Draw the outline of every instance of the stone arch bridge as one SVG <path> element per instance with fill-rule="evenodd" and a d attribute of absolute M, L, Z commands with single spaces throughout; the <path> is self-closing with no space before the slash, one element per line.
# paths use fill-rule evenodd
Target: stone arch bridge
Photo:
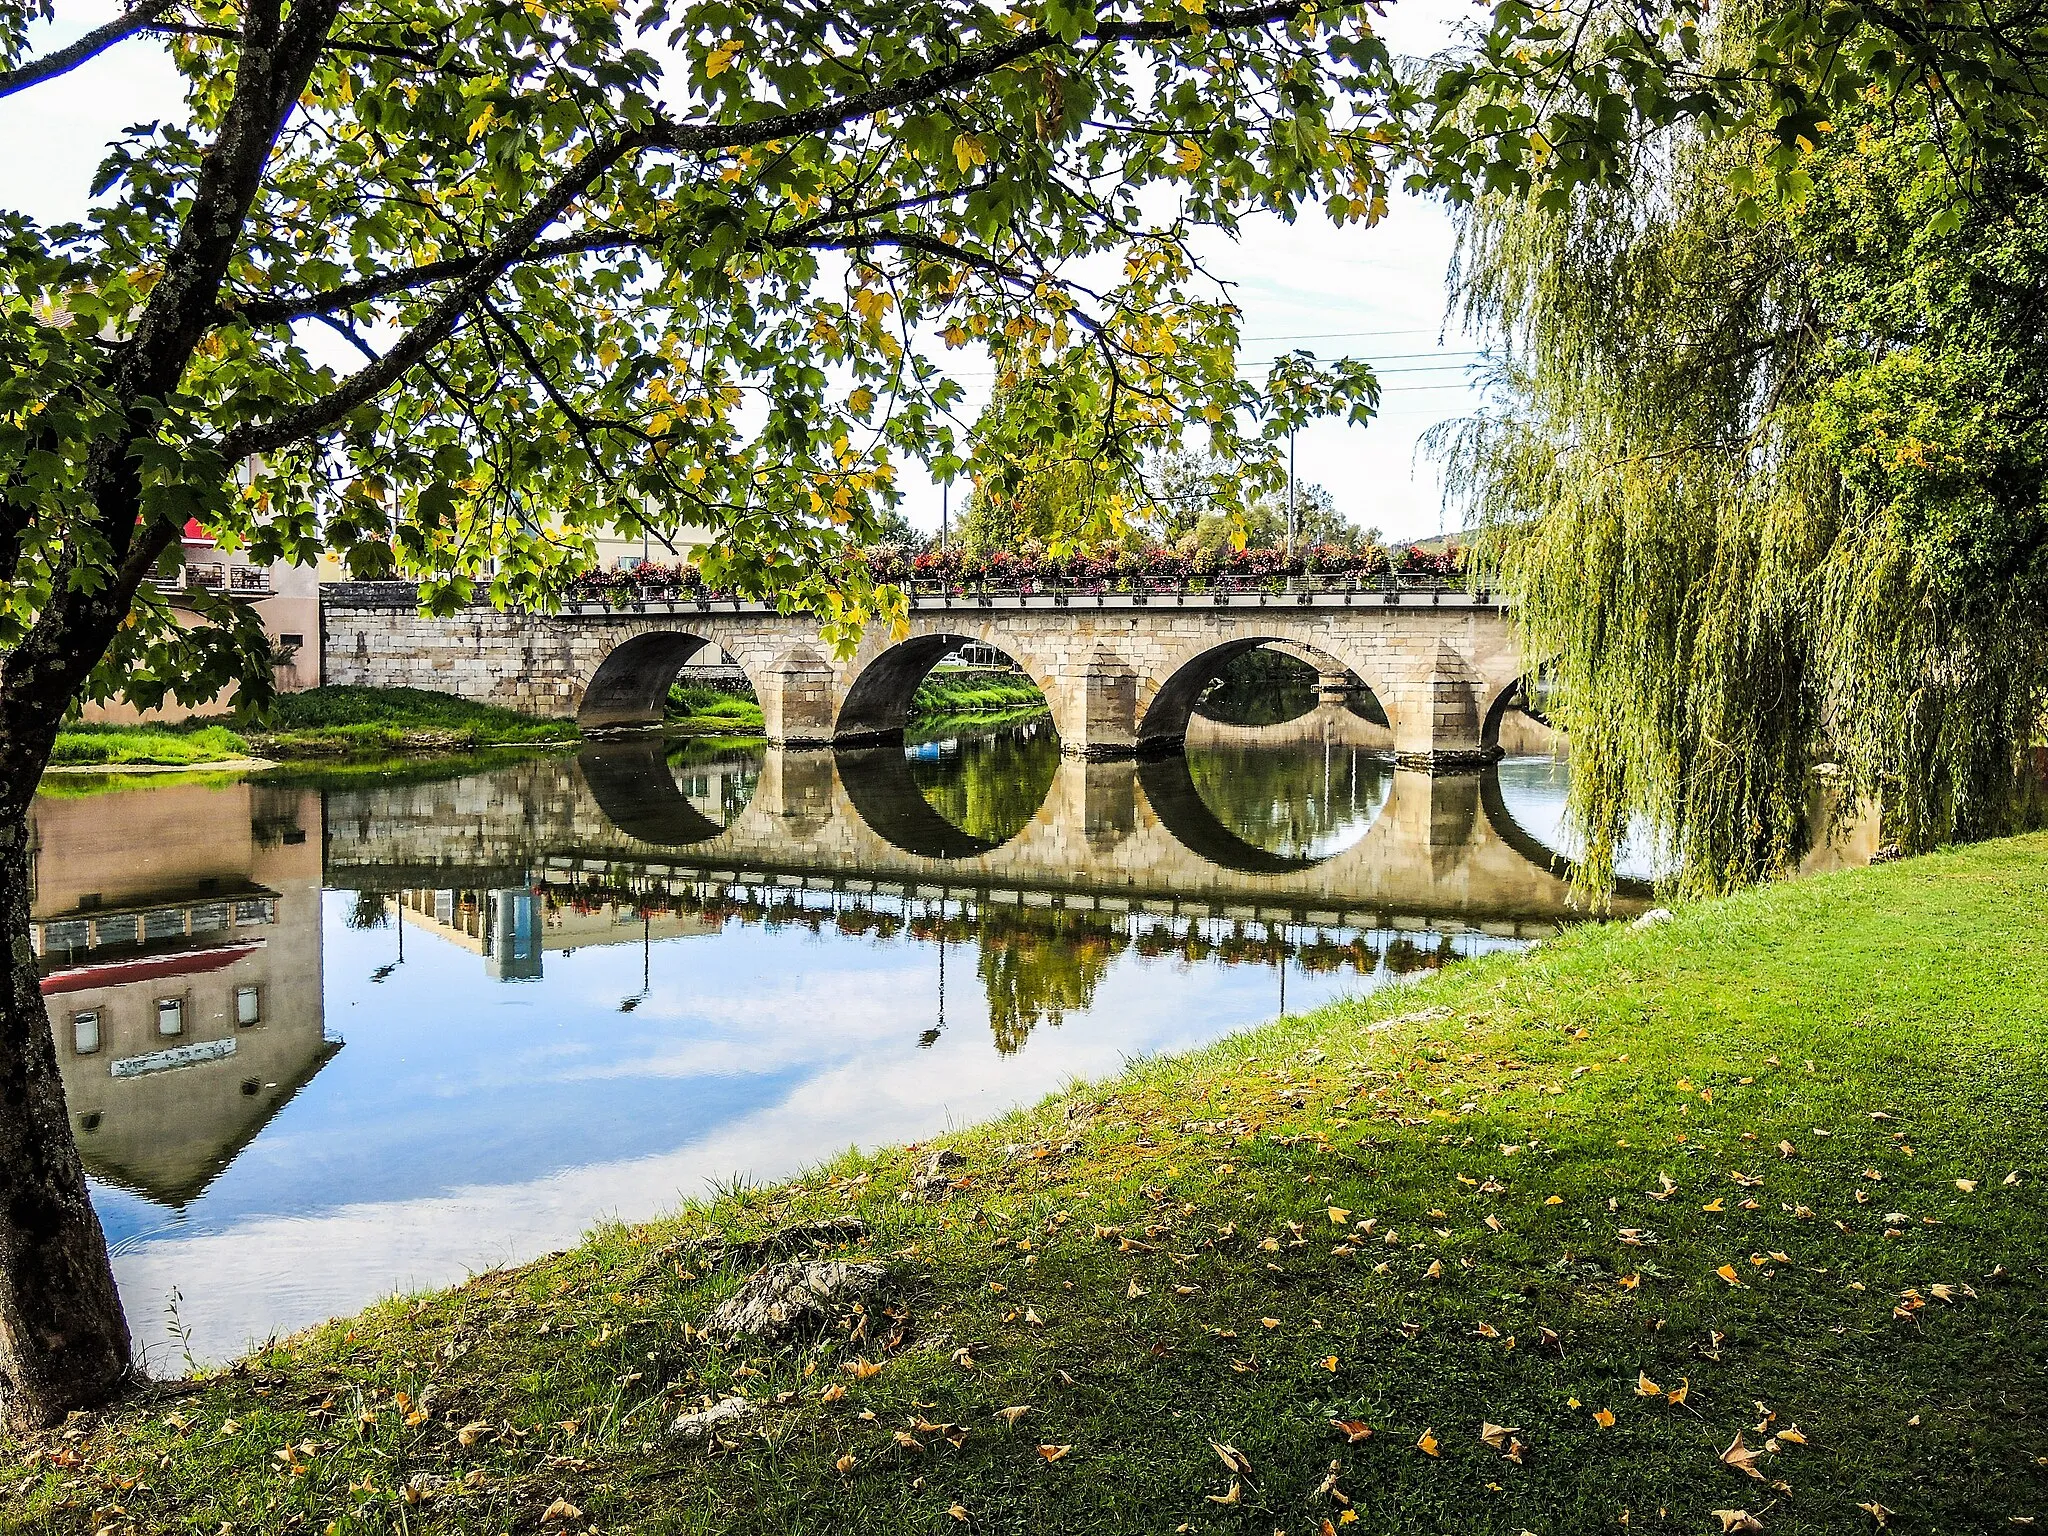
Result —
<path fill-rule="evenodd" d="M 918 684 L 938 661 L 965 641 L 981 641 L 1009 655 L 1044 690 L 1064 752 L 1088 759 L 1135 755 L 1180 744 L 1202 688 L 1236 655 L 1264 644 L 1318 665 L 1327 681 L 1350 675 L 1371 689 L 1389 718 L 1392 750 L 1404 766 L 1438 769 L 1474 765 L 1499 755 L 1500 723 L 1526 672 L 1503 601 L 1489 593 L 1410 589 L 1235 593 L 1189 592 L 912 597 L 902 634 L 872 626 L 850 658 L 830 655 L 813 621 L 756 603 L 692 599 L 575 603 L 550 616 L 472 608 L 442 619 L 420 616 L 412 587 L 401 583 L 347 583 L 330 587 L 323 598 L 324 682 L 428 688 L 541 715 L 573 715 L 588 729 L 656 725 L 677 670 L 708 645 L 733 656 L 757 691 L 769 740 L 790 747 L 884 740 L 904 728 Z"/>

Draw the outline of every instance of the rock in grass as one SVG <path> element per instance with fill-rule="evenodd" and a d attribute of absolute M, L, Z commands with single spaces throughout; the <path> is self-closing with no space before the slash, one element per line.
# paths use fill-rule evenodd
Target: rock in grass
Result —
<path fill-rule="evenodd" d="M 742 1397 L 728 1397 L 704 1409 L 680 1415 L 670 1427 L 670 1435 L 692 1443 L 708 1443 L 722 1430 L 735 1430 L 757 1411 L 755 1404 Z"/>
<path fill-rule="evenodd" d="M 1675 914 L 1668 909 L 1658 907 L 1646 911 L 1631 922 L 1630 927 L 1634 930 L 1649 930 L 1675 919 Z"/>
<path fill-rule="evenodd" d="M 838 1217 L 792 1224 L 761 1236 L 745 1239 L 711 1238 L 699 1240 L 694 1246 L 702 1263 L 729 1263 L 747 1268 L 805 1250 L 818 1250 L 867 1240 L 871 1230 L 864 1221 L 854 1217 Z"/>
<path fill-rule="evenodd" d="M 701 1330 L 712 1342 L 727 1345 L 742 1342 L 776 1343 L 821 1332 L 859 1307 L 873 1308 L 892 1287 L 891 1271 L 885 1264 L 830 1261 L 792 1261 L 773 1265 L 750 1277 L 740 1289 L 711 1312 Z"/>

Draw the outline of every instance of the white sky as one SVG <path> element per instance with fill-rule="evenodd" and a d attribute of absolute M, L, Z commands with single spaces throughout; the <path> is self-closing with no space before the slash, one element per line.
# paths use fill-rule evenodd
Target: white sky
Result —
<path fill-rule="evenodd" d="M 1216 272 L 1239 286 L 1248 364 L 1300 346 L 1322 357 L 1359 356 L 1382 363 L 1383 412 L 1367 429 L 1326 422 L 1300 434 L 1297 447 L 1299 477 L 1329 488 L 1344 515 L 1393 539 L 1424 537 L 1444 528 L 1435 468 L 1417 452 L 1418 437 L 1433 423 L 1473 410 L 1479 398 L 1465 380 L 1473 343 L 1445 325 L 1444 277 L 1452 246 L 1451 222 L 1439 207 L 1402 195 L 1379 227 L 1334 229 L 1313 212 L 1293 226 L 1262 218 L 1235 244 L 1215 238 L 1206 254 Z M 128 125 L 180 115 L 180 83 L 160 49 L 143 39 L 122 45 L 63 79 L 0 101 L 0 204 L 49 223 L 79 216 L 106 144 Z M 1380 31 L 1398 51 L 1421 55 L 1442 46 L 1451 25 L 1472 7 L 1463 0 L 1407 0 L 1391 6 Z M 38 29 L 49 43 L 62 42 L 116 13 L 114 0 L 66 0 L 57 26 Z M 905 478 L 906 511 L 914 524 L 932 530 L 939 524 L 939 494 L 923 477 Z"/>

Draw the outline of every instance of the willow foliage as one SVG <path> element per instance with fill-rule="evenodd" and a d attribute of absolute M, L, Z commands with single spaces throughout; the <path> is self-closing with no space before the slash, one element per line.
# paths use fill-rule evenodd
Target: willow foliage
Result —
<path fill-rule="evenodd" d="M 2039 735 L 2048 688 L 2048 523 L 2042 495 L 2048 436 L 2048 198 L 2025 145 L 1999 146 L 1981 160 L 1973 202 L 1958 219 L 1937 129 L 1873 109 L 1821 136 L 1793 198 L 1759 205 L 1768 146 L 1758 139 L 1685 134 L 1657 141 L 1626 183 L 1549 210 L 1524 197 L 1483 200 L 1465 210 L 1456 286 L 1468 318 L 1508 336 L 1496 407 L 1437 436 L 1455 490 L 1474 504 L 1498 578 L 1517 594 L 1531 654 L 1554 658 L 1556 708 L 1572 740 L 1571 817 L 1585 840 L 1584 881 L 1605 889 L 1625 834 L 1651 837 L 1687 892 L 1714 891 L 1790 867 L 1807 847 L 1808 779 L 1822 761 L 1840 765 L 1849 804 L 1881 796 L 1890 835 L 1912 847 L 2007 826 L 2021 752 Z"/>

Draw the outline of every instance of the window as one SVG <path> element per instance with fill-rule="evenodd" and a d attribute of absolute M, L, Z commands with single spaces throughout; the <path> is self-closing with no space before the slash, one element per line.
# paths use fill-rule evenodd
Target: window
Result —
<path fill-rule="evenodd" d="M 177 1037 L 183 1034 L 183 998 L 158 999 L 156 1006 L 158 1034 L 163 1037 Z"/>
<path fill-rule="evenodd" d="M 191 909 L 190 928 L 195 935 L 219 930 L 227 925 L 228 909 L 226 903 L 205 903 L 196 905 Z"/>
<path fill-rule="evenodd" d="M 237 926 L 265 924 L 273 921 L 273 904 L 268 898 L 237 901 L 234 907 L 234 919 Z"/>
<path fill-rule="evenodd" d="M 146 941 L 158 941 L 169 938 L 185 936 L 186 928 L 186 912 L 180 908 L 165 908 L 150 911 L 144 914 L 144 937 Z"/>
<path fill-rule="evenodd" d="M 100 918 L 96 924 L 96 943 L 101 946 L 131 945 L 137 942 L 140 929 L 136 918 L 133 914 Z"/>
<path fill-rule="evenodd" d="M 98 1010 L 75 1012 L 72 1017 L 74 1048 L 76 1054 L 82 1056 L 98 1053 L 101 1046 L 101 1016 Z"/>
<path fill-rule="evenodd" d="M 288 662 L 290 658 L 290 653 L 304 646 L 304 638 L 303 634 L 284 633 L 279 635 L 279 649 L 285 653 L 284 659 Z"/>
<path fill-rule="evenodd" d="M 235 995 L 236 1022 L 239 1027 L 249 1027 L 262 1023 L 261 989 L 253 985 L 237 987 Z"/>

